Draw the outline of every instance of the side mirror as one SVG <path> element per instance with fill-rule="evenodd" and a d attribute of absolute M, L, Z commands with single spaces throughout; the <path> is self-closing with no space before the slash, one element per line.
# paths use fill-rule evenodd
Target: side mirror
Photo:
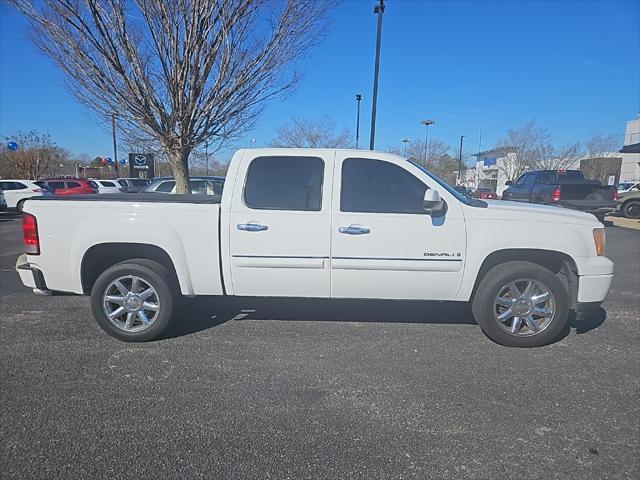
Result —
<path fill-rule="evenodd" d="M 506 187 L 507 186 L 511 186 L 513 185 L 513 181 L 509 180 L 505 182 Z"/>
<path fill-rule="evenodd" d="M 427 189 L 424 196 L 423 205 L 424 210 L 431 216 L 436 217 L 443 216 L 446 212 L 447 209 L 446 204 L 441 198 L 439 194 L 436 190 L 432 189 Z"/>

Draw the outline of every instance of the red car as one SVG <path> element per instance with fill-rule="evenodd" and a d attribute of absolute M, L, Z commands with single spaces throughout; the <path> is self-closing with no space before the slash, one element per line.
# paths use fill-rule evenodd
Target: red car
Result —
<path fill-rule="evenodd" d="M 472 193 L 472 197 L 474 198 L 481 199 L 498 199 L 496 192 L 489 188 L 486 188 L 482 187 L 477 189 Z"/>
<path fill-rule="evenodd" d="M 38 185 L 45 186 L 52 190 L 55 195 L 66 195 L 89 194 L 95 194 L 97 192 L 90 184 L 87 180 L 74 178 L 65 178 L 61 179 L 44 179 L 36 182 Z"/>

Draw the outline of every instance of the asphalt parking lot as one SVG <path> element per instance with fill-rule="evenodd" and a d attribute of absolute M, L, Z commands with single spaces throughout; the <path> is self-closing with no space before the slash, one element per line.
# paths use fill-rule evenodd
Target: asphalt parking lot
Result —
<path fill-rule="evenodd" d="M 417 302 L 346 302 L 245 300 L 241 303 L 190 302 L 172 338 L 145 344 L 124 344 L 103 334 L 91 318 L 86 297 L 37 297 L 21 285 L 12 267 L 21 250 L 19 220 L 7 215 L 0 216 L 0 478 L 174 478 L 273 479 L 499 478 L 628 479 L 640 477 L 640 328 L 640 230 L 607 228 L 607 254 L 616 264 L 616 277 L 607 302 L 589 321 L 575 322 L 569 335 L 558 343 L 539 349 L 510 349 L 493 344 L 478 330 L 465 307 Z"/>

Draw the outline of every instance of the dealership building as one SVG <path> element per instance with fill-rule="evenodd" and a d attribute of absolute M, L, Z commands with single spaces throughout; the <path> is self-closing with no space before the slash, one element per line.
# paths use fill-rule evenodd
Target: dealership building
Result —
<path fill-rule="evenodd" d="M 620 181 L 640 181 L 640 114 L 638 114 L 638 118 L 627 122 L 626 126 L 624 146 L 620 151 L 622 158 L 620 170 Z"/>

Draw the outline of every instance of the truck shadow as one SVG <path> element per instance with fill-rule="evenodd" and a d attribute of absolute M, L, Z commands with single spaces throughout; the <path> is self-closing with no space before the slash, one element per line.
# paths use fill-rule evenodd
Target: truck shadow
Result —
<path fill-rule="evenodd" d="M 419 301 L 333 299 L 299 299 L 289 298 L 273 299 L 246 297 L 239 299 L 222 299 L 218 297 L 186 299 L 177 317 L 178 319 L 163 338 L 179 337 L 220 325 L 229 321 L 258 320 L 360 322 L 457 324 L 476 324 L 469 305 L 462 302 L 441 302 Z"/>
<path fill-rule="evenodd" d="M 232 321 L 255 320 L 350 322 L 376 323 L 412 323 L 466 325 L 476 325 L 469 303 L 459 302 L 332 299 L 300 299 L 288 298 L 274 299 L 246 297 L 240 298 L 200 297 L 185 300 L 177 316 L 177 320 L 162 338 L 175 338 L 198 332 Z M 579 319 L 572 312 L 569 326 L 556 341 L 566 337 L 573 328 L 576 334 L 583 334 L 599 328 L 606 319 L 605 309 L 599 308 L 588 317 Z"/>

